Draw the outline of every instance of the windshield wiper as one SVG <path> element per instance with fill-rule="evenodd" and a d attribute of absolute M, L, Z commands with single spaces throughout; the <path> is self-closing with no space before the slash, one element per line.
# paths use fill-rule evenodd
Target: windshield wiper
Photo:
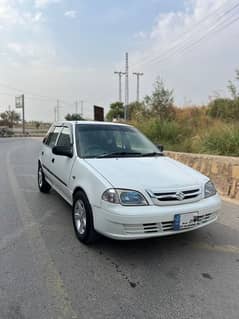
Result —
<path fill-rule="evenodd" d="M 108 158 L 122 156 L 122 157 L 127 156 L 141 156 L 142 154 L 143 153 L 135 152 L 114 152 L 110 153 L 104 154 L 97 156 L 97 158 Z"/>
<path fill-rule="evenodd" d="M 150 153 L 146 153 L 142 154 L 142 157 L 149 157 L 160 156 L 164 156 L 164 154 L 160 152 L 152 152 Z"/>

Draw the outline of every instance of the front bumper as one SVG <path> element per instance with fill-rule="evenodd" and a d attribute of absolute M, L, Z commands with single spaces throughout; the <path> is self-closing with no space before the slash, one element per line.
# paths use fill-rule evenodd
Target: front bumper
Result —
<path fill-rule="evenodd" d="M 108 237 L 115 239 L 127 240 L 130 239 L 138 239 L 162 236 L 170 235 L 189 231 L 203 227 L 217 220 L 218 213 L 222 204 L 220 198 L 217 193 L 215 196 L 192 203 L 170 206 L 152 206 L 130 207 L 106 203 L 103 203 L 102 207 L 93 206 L 94 224 L 96 231 Z M 197 213 L 198 217 L 194 224 L 187 228 L 180 230 L 174 230 L 174 216 L 177 214 L 186 214 L 188 213 Z"/>

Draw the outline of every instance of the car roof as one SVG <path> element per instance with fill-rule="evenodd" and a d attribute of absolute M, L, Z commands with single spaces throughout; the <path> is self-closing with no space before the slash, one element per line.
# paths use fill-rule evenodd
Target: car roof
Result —
<path fill-rule="evenodd" d="M 81 125 L 103 125 L 120 126 L 130 126 L 130 125 L 122 123 L 111 122 L 95 121 L 58 121 L 60 122 L 55 122 L 54 125 L 62 125 L 60 126 L 67 124 L 71 124 L 76 125 L 80 124 Z"/>

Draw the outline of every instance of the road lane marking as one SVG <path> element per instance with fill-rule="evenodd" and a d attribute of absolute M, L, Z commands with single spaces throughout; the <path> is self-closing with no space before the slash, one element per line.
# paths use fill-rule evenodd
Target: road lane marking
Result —
<path fill-rule="evenodd" d="M 45 243 L 41 235 L 39 227 L 32 214 L 23 195 L 19 190 L 17 179 L 13 172 L 14 172 L 12 165 L 10 164 L 11 154 L 21 148 L 17 147 L 6 153 L 6 159 L 7 173 L 14 198 L 16 202 L 18 211 L 22 221 L 24 230 L 26 234 L 33 253 L 34 262 L 42 278 L 45 278 L 45 283 L 51 298 L 49 305 L 54 305 L 54 309 L 50 308 L 50 311 L 54 311 L 54 317 L 61 319 L 77 319 L 78 317 L 73 309 L 61 278 L 53 262 L 45 245 Z M 28 226 L 32 224 L 32 228 Z"/>
<path fill-rule="evenodd" d="M 25 233 L 26 229 L 32 227 L 36 225 L 34 224 L 27 224 L 29 225 L 25 225 L 25 227 L 18 228 L 18 230 L 13 232 L 13 233 L 6 234 L 3 238 L 0 239 L 0 251 L 1 251 L 8 248 L 9 247 L 17 241 L 18 241 L 21 236 Z M 47 210 L 41 217 L 36 220 L 36 222 L 38 225 L 39 226 L 49 218 L 51 217 L 54 212 L 53 210 Z"/>

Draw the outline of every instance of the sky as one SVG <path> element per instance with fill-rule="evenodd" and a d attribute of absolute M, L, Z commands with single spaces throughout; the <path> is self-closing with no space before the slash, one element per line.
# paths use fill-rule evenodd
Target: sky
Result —
<path fill-rule="evenodd" d="M 235 69 L 239 68 L 239 1 L 229 0 L 102 0 L 0 0 L 0 113 L 10 106 L 13 110 L 15 106 L 14 96 L 25 93 L 26 120 L 54 121 L 54 108 L 59 98 L 60 108 L 60 119 L 63 119 L 66 113 L 76 112 L 76 101 L 83 101 L 83 116 L 89 119 L 93 117 L 93 105 L 104 106 L 107 113 L 110 104 L 118 99 L 118 80 L 113 71 L 125 71 L 125 52 L 129 53 L 129 81 L 130 85 L 129 100 L 133 102 L 136 98 L 136 79 L 132 72 L 143 72 L 140 82 L 140 95 L 142 100 L 145 95 L 152 93 L 154 81 L 161 76 L 167 88 L 174 90 L 175 102 L 180 107 L 207 103 L 215 95 L 227 96 L 227 81 L 235 79 Z M 124 98 L 124 78 L 123 80 L 123 94 Z"/>

